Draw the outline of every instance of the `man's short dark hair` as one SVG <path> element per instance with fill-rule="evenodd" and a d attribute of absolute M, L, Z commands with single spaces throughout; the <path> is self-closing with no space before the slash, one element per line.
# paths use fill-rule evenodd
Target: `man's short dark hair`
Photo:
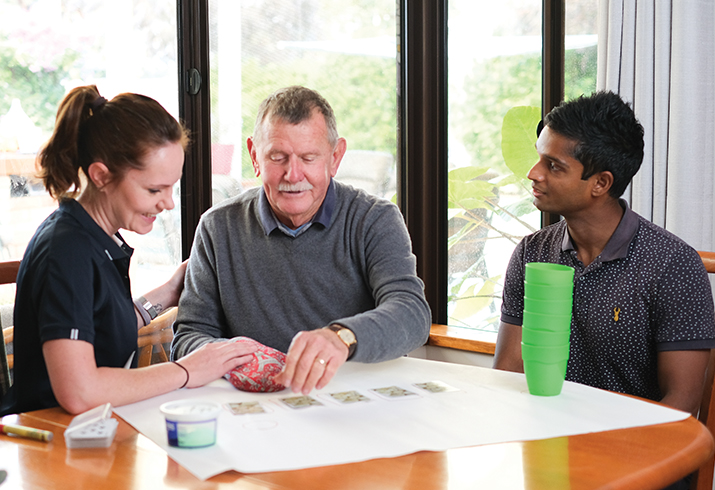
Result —
<path fill-rule="evenodd" d="M 600 91 L 588 96 L 582 96 L 574 100 L 563 102 L 544 117 L 544 124 L 552 130 L 576 142 L 572 156 L 584 166 L 582 177 L 585 180 L 598 172 L 607 171 L 613 173 L 614 181 L 609 194 L 616 198 L 621 196 L 642 163 L 644 152 L 644 131 L 630 106 L 618 95 L 609 91 Z"/>

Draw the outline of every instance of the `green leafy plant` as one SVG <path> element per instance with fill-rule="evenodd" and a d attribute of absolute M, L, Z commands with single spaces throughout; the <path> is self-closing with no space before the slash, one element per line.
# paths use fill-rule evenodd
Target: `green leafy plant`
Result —
<path fill-rule="evenodd" d="M 491 274 L 484 257 L 484 246 L 487 240 L 501 240 L 516 245 L 523 236 L 537 230 L 523 217 L 535 212 L 530 191 L 531 186 L 526 174 L 538 158 L 535 148 L 537 124 L 541 118 L 540 107 L 520 106 L 509 109 L 503 120 L 501 132 L 501 153 L 508 172 L 498 174 L 487 167 L 462 167 L 450 171 L 448 176 L 449 182 L 448 207 L 450 215 L 450 235 L 448 245 L 450 252 L 450 283 L 449 300 L 453 307 L 450 313 L 450 321 L 459 324 L 466 318 L 481 314 L 484 322 L 496 328 L 499 314 L 495 301 L 501 298 L 501 281 L 503 270 L 498 274 Z"/>

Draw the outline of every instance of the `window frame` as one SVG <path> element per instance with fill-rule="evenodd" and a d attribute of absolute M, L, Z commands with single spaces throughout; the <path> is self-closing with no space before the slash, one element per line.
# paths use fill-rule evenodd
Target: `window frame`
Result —
<path fill-rule="evenodd" d="M 448 0 L 397 0 L 400 50 L 398 60 L 398 157 L 397 202 L 404 215 L 417 260 L 417 273 L 425 284 L 425 294 L 432 311 L 432 323 L 447 324 L 447 270 L 448 266 L 447 189 L 447 125 L 448 105 L 447 40 Z M 177 0 L 178 57 L 180 93 L 179 109 L 181 118 L 191 132 L 192 145 L 187 150 L 181 190 L 182 259 L 188 258 L 200 215 L 211 207 L 211 157 L 208 0 Z M 545 114 L 564 98 L 565 0 L 543 0 L 542 107 Z M 559 215 L 542 214 L 542 227 L 559 220 Z M 196 77 L 191 74 L 200 76 L 200 87 L 196 87 Z"/>
<path fill-rule="evenodd" d="M 191 144 L 186 151 L 184 169 L 181 180 L 181 225 L 182 261 L 188 258 L 200 217 L 212 205 L 211 172 L 211 113 L 209 73 L 209 25 L 208 0 L 177 0 L 178 76 L 180 90 L 179 103 L 179 116 L 190 132 Z"/>

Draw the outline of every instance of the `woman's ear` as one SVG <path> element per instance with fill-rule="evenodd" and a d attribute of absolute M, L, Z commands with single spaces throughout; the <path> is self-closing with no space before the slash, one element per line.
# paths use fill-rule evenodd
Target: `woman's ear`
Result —
<path fill-rule="evenodd" d="M 113 176 L 112 174 L 103 162 L 94 162 L 89 165 L 88 170 L 88 176 L 89 178 L 99 190 L 100 190 L 113 180 Z"/>

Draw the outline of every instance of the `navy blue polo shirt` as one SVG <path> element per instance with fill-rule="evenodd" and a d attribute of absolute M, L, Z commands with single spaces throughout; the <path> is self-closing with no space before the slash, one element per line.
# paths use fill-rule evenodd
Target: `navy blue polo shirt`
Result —
<path fill-rule="evenodd" d="M 657 351 L 706 349 L 715 348 L 715 316 L 710 282 L 701 260 L 696 251 L 682 240 L 635 213 L 621 200 L 625 212 L 616 230 L 601 254 L 588 267 L 579 261 L 564 220 L 523 238 L 513 254 L 505 277 L 501 321 L 517 325 L 522 325 L 525 263 L 547 262 L 564 264 L 575 268 L 570 358 L 565 379 L 596 387 L 657 400 L 662 398 L 657 377 Z"/>
<path fill-rule="evenodd" d="M 58 405 L 51 388 L 42 352 L 42 343 L 56 339 L 75 339 L 93 344 L 97 367 L 123 367 L 137 345 L 137 321 L 131 296 L 128 272 L 132 250 L 117 233 L 115 239 L 106 234 L 76 200 L 63 200 L 56 211 L 43 222 L 28 245 L 18 274 L 14 316 L 14 349 L 15 355 L 14 382 L 10 390 L 3 399 L 1 413 L 14 413 L 50 407 Z"/>

